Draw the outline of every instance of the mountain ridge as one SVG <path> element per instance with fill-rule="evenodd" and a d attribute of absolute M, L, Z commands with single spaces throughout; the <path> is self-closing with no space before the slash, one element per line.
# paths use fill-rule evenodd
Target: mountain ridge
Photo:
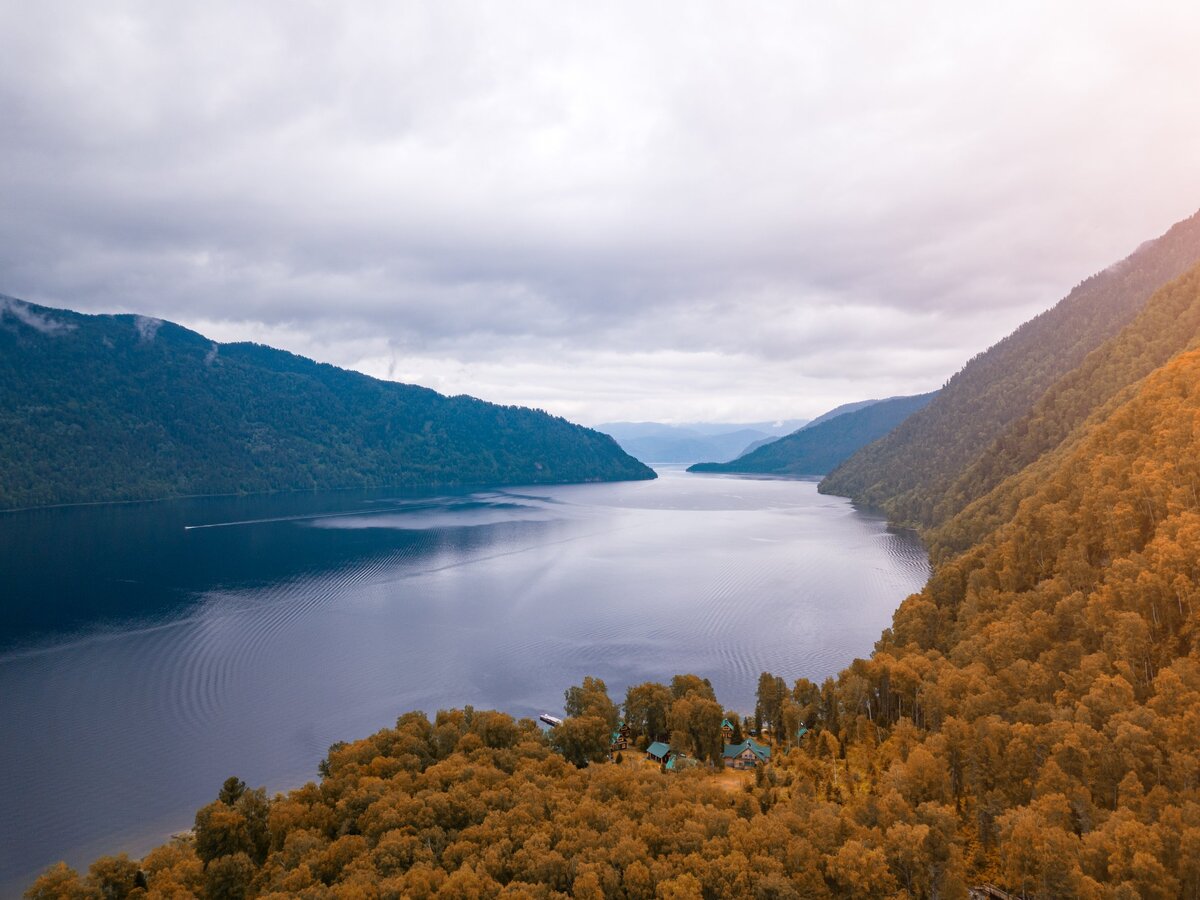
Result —
<path fill-rule="evenodd" d="M 220 344 L 174 323 L 137 315 L 88 315 L 28 303 L 0 296 L 0 508 L 268 491 L 439 484 L 509 484 L 654 478 L 654 472 L 622 451 L 610 437 L 537 410 L 492 404 L 467 396 L 446 397 L 430 389 L 381 380 L 262 345 L 244 342 Z"/>

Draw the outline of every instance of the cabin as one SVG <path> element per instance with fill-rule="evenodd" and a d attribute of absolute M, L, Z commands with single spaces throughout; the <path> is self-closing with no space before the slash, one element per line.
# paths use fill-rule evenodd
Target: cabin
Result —
<path fill-rule="evenodd" d="M 619 723 L 618 729 L 611 734 L 610 741 L 610 752 L 614 753 L 628 749 L 630 742 L 630 730 L 628 725 L 623 721 Z"/>
<path fill-rule="evenodd" d="M 771 752 L 770 747 L 762 745 L 751 739 L 748 739 L 739 744 L 729 744 L 724 747 L 723 759 L 726 766 L 735 769 L 753 769 L 770 761 Z"/>
<path fill-rule="evenodd" d="M 728 718 L 722 720 L 721 729 L 723 740 L 726 745 L 729 745 L 733 743 L 734 731 L 734 727 Z"/>
<path fill-rule="evenodd" d="M 663 742 L 656 741 L 648 746 L 646 753 L 647 759 L 660 764 L 665 763 L 671 754 L 671 749 L 669 745 Z"/>

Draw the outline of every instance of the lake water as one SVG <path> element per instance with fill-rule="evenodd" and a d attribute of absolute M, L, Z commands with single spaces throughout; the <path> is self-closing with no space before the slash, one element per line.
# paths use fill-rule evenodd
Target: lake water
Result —
<path fill-rule="evenodd" d="M 331 742 L 368 735 L 408 710 L 472 705 L 527 716 L 561 711 L 563 690 L 589 674 L 603 677 L 619 703 L 628 684 L 690 671 L 710 678 L 723 705 L 750 713 L 759 672 L 821 680 L 869 651 L 900 601 L 925 583 L 928 561 L 918 541 L 838 498 L 820 496 L 814 482 L 693 475 L 667 469 L 657 481 L 425 494 L 378 491 L 226 498 L 49 510 L 0 515 L 0 717 L 4 735 L 0 750 L 0 894 L 10 896 L 43 867 L 63 857 L 78 868 L 104 852 L 138 854 L 185 827 L 231 773 L 274 791 L 310 781 Z"/>

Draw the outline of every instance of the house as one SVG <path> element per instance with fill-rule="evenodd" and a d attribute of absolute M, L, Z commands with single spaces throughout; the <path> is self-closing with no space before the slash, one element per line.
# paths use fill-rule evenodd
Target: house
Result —
<path fill-rule="evenodd" d="M 724 744 L 732 744 L 734 735 L 734 727 L 728 718 L 722 720 L 721 730 L 723 737 Z"/>
<path fill-rule="evenodd" d="M 753 769 L 770 761 L 771 752 L 770 747 L 762 745 L 751 739 L 748 739 L 739 744 L 729 744 L 724 747 L 723 758 L 726 766 L 735 769 Z"/>
<path fill-rule="evenodd" d="M 646 753 L 646 758 L 654 762 L 662 764 L 666 762 L 671 753 L 671 749 L 667 743 L 656 741 L 648 746 Z"/>
<path fill-rule="evenodd" d="M 628 725 L 623 721 L 619 723 L 618 729 L 611 734 L 610 741 L 610 752 L 622 751 L 629 748 L 630 740 L 630 730 Z"/>

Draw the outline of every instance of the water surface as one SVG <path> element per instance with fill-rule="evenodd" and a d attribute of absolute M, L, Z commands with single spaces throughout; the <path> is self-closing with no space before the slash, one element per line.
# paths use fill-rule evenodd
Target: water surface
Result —
<path fill-rule="evenodd" d="M 408 710 L 474 705 L 526 716 L 561 710 L 563 689 L 589 674 L 603 677 L 618 703 L 628 684 L 690 671 L 710 678 L 723 705 L 750 712 L 759 672 L 819 680 L 869 651 L 897 604 L 927 579 L 927 559 L 918 541 L 840 499 L 818 495 L 815 482 L 693 475 L 667 469 L 657 481 L 445 493 L 343 492 L 59 509 L 0 515 L 0 581 L 5 613 L 0 630 L 0 790 L 8 812 L 0 825 L 0 894 L 11 895 L 38 870 L 61 857 L 79 867 L 103 852 L 141 854 L 172 831 L 185 829 L 229 774 L 278 791 L 316 777 L 316 767 L 331 742 L 368 735 Z"/>

